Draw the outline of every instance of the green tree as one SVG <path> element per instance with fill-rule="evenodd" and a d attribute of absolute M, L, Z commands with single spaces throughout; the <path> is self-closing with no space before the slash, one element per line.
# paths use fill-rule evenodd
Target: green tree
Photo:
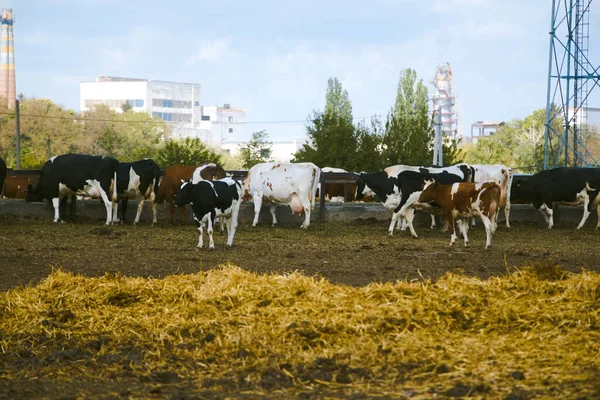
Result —
<path fill-rule="evenodd" d="M 395 105 L 388 115 L 382 142 L 382 155 L 386 165 L 402 164 L 415 165 L 431 164 L 434 135 L 432 120 L 429 110 L 427 95 L 427 89 L 422 80 L 417 81 L 416 71 L 410 69 L 401 70 L 397 91 Z"/>
<path fill-rule="evenodd" d="M 249 169 L 257 164 L 271 161 L 272 149 L 273 142 L 268 141 L 268 136 L 267 131 L 263 130 L 258 132 L 254 132 L 251 137 L 250 141 L 240 147 L 242 163 L 243 168 Z"/>
<path fill-rule="evenodd" d="M 321 167 L 335 167 L 354 171 L 361 163 L 357 156 L 358 154 L 359 141 L 352 117 L 352 109 L 347 91 L 343 89 L 341 84 L 337 78 L 329 78 L 325 98 L 325 112 L 314 111 L 308 121 L 306 132 L 309 139 L 295 155 L 294 162 L 310 161 Z"/>
<path fill-rule="evenodd" d="M 129 101 L 125 101 L 121 106 L 121 109 L 123 112 L 124 113 L 128 111 L 133 109 L 133 107 Z"/>
<path fill-rule="evenodd" d="M 346 121 L 352 124 L 352 107 L 346 90 L 342 88 L 341 82 L 336 78 L 328 78 L 328 85 L 326 93 L 326 101 L 324 114 L 338 118 Z"/>
<path fill-rule="evenodd" d="M 165 143 L 164 147 L 160 149 L 154 159 L 161 168 L 166 168 L 172 165 L 178 164 L 189 165 L 199 165 L 208 162 L 222 164 L 221 155 L 205 145 L 200 139 L 194 138 L 187 138 L 183 140 L 169 140 Z"/>

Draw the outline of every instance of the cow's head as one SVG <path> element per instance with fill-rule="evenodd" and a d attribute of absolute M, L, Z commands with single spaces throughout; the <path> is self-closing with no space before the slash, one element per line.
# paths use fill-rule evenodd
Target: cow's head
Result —
<path fill-rule="evenodd" d="M 439 183 L 434 180 L 429 180 L 425 182 L 422 191 L 418 201 L 422 203 L 428 203 L 432 202 L 436 200 Z"/>
<path fill-rule="evenodd" d="M 512 203 L 519 204 L 519 203 L 523 204 L 531 202 L 531 189 L 528 185 L 526 181 L 522 180 L 518 180 L 514 179 L 511 186 L 510 199 Z"/>
<path fill-rule="evenodd" d="M 245 201 L 251 201 L 252 199 L 252 195 L 250 189 L 250 172 L 248 172 L 248 174 L 242 182 L 241 188 L 242 194 L 242 200 Z"/>
<path fill-rule="evenodd" d="M 360 172 L 356 181 L 356 193 L 355 197 L 357 201 L 361 201 L 365 196 L 367 194 L 366 191 L 367 187 L 363 177 L 366 173 L 367 172 Z"/>
<path fill-rule="evenodd" d="M 474 180 L 475 171 L 474 167 L 471 166 L 463 163 L 464 164 L 457 164 L 457 166 L 461 171 L 463 174 L 463 182 L 473 182 Z"/>
<path fill-rule="evenodd" d="M 175 200 L 174 202 L 176 206 L 183 206 L 191 202 L 191 192 L 194 185 L 186 181 L 182 181 L 182 182 L 175 196 Z"/>
<path fill-rule="evenodd" d="M 42 202 L 45 198 L 44 194 L 42 190 L 38 189 L 39 186 L 35 188 L 30 184 L 29 184 L 27 188 L 26 196 L 25 198 L 27 202 Z"/>

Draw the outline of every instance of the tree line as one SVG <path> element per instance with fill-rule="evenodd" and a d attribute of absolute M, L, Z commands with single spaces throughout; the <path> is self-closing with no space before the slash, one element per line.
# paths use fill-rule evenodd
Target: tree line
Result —
<path fill-rule="evenodd" d="M 207 146 L 198 139 L 172 140 L 170 126 L 159 118 L 133 111 L 127 102 L 120 113 L 100 104 L 81 114 L 62 107 L 47 99 L 29 99 L 21 97 L 21 164 L 24 169 L 39 169 L 51 155 L 74 153 L 111 156 L 122 161 L 134 161 L 146 157 L 154 159 L 163 169 L 174 164 L 196 165 L 206 162 L 219 163 L 227 169 L 247 169 L 260 162 L 272 161 L 272 144 L 266 131 L 254 132 L 248 142 L 241 146 L 239 157 L 234 157 Z M 348 93 L 336 77 L 328 79 L 323 110 L 315 110 L 308 116 L 305 128 L 308 141 L 294 154 L 293 162 L 312 162 L 321 167 L 335 167 L 353 171 L 376 171 L 395 164 L 430 165 L 433 157 L 434 121 L 429 105 L 427 87 L 411 68 L 400 71 L 395 101 L 385 116 L 376 115 L 356 123 Z M 443 157 L 445 166 L 462 161 L 473 164 L 505 164 L 522 173 L 534 173 L 543 169 L 544 147 L 545 109 L 538 109 L 524 119 L 516 119 L 506 122 L 491 136 L 478 139 L 475 144 L 465 143 L 458 144 L 451 138 L 443 137 Z M 10 167 L 15 167 L 15 114 L 13 109 L 0 108 L 0 155 Z M 597 130 L 589 128 L 583 140 L 592 154 L 600 155 L 600 142 Z M 550 148 L 549 159 L 555 159 L 561 150 L 555 146 Z M 555 119 L 553 124 L 560 124 L 560 119 Z"/>

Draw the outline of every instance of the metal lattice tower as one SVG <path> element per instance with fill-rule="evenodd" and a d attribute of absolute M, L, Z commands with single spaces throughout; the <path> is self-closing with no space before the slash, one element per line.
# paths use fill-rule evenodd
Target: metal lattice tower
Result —
<path fill-rule="evenodd" d="M 434 113 L 441 112 L 442 133 L 455 140 L 457 139 L 457 133 L 463 134 L 457 130 L 459 125 L 457 111 L 457 98 L 455 92 L 452 71 L 449 63 L 437 67 L 435 75 L 430 82 L 434 87 L 434 91 L 431 96 L 432 104 Z"/>
<path fill-rule="evenodd" d="M 546 111 L 544 161 L 544 169 L 559 166 L 592 166 L 598 164 L 598 159 L 589 152 L 585 145 L 587 130 L 587 101 L 592 90 L 600 84 L 600 67 L 594 67 L 588 58 L 589 42 L 589 11 L 592 0 L 552 0 L 547 96 Z"/>

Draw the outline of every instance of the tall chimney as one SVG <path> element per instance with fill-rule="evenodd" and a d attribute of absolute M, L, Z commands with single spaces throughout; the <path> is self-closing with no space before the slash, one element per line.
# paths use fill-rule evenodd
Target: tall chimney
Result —
<path fill-rule="evenodd" d="M 15 62 L 14 58 L 13 15 L 12 9 L 2 9 L 0 14 L 1 36 L 0 67 L 0 101 L 9 108 L 14 108 L 16 97 Z"/>

